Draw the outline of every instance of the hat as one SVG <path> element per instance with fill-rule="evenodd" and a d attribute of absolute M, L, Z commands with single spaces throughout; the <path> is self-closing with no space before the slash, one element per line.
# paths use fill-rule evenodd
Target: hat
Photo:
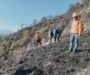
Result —
<path fill-rule="evenodd" d="M 72 16 L 73 17 L 79 16 L 78 13 L 74 12 Z"/>

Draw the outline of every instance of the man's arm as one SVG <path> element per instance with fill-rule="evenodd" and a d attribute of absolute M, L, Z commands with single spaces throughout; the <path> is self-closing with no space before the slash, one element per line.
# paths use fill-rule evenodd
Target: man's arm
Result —
<path fill-rule="evenodd" d="M 83 30 L 83 24 L 81 19 L 79 22 L 79 35 L 80 37 Z"/>

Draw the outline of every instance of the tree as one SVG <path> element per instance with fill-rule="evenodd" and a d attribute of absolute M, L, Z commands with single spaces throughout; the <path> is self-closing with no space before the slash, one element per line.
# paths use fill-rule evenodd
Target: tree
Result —
<path fill-rule="evenodd" d="M 32 23 L 34 25 L 38 24 L 38 22 L 35 18 Z"/>
<path fill-rule="evenodd" d="M 47 23 L 47 18 L 46 17 L 42 17 L 40 21 L 40 23 Z"/>
<path fill-rule="evenodd" d="M 28 26 L 28 24 L 22 24 L 20 25 L 21 29 L 22 29 Z"/>
<path fill-rule="evenodd" d="M 52 20 L 53 19 L 52 15 L 48 15 L 47 18 L 47 20 Z"/>
<path fill-rule="evenodd" d="M 23 29 L 24 25 L 25 24 L 21 24 L 20 26 L 22 30 Z"/>

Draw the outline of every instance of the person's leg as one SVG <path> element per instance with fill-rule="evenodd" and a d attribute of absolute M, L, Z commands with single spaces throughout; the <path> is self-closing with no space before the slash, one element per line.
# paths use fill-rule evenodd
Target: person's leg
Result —
<path fill-rule="evenodd" d="M 34 46 L 36 46 L 36 40 L 33 41 Z"/>
<path fill-rule="evenodd" d="M 55 35 L 54 40 L 55 44 L 56 43 L 57 37 Z"/>
<path fill-rule="evenodd" d="M 36 40 L 36 43 L 35 45 L 37 48 L 38 44 L 38 40 Z"/>
<path fill-rule="evenodd" d="M 74 46 L 73 52 L 76 52 L 78 44 L 78 36 L 79 35 L 75 34 Z"/>
<path fill-rule="evenodd" d="M 41 40 L 38 40 L 39 45 L 42 46 Z"/>
<path fill-rule="evenodd" d="M 72 52 L 73 50 L 73 48 L 74 36 L 75 35 L 71 34 L 70 39 L 70 43 L 69 52 Z"/>
<path fill-rule="evenodd" d="M 60 42 L 60 36 L 59 35 L 57 36 L 58 42 Z"/>

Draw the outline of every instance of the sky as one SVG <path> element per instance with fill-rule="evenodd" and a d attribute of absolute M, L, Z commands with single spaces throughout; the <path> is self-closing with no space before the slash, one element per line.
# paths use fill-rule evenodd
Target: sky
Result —
<path fill-rule="evenodd" d="M 68 9 L 71 3 L 72 4 L 73 4 L 77 2 L 79 0 L 0 0 L 0 30 L 7 29 L 7 30 L 16 31 L 19 29 L 20 29 L 20 25 L 23 24 L 29 24 L 27 25 L 31 24 L 34 19 L 40 20 L 42 17 L 50 15 L 54 16 L 55 15 L 60 14 L 60 15 L 66 12 Z"/>

